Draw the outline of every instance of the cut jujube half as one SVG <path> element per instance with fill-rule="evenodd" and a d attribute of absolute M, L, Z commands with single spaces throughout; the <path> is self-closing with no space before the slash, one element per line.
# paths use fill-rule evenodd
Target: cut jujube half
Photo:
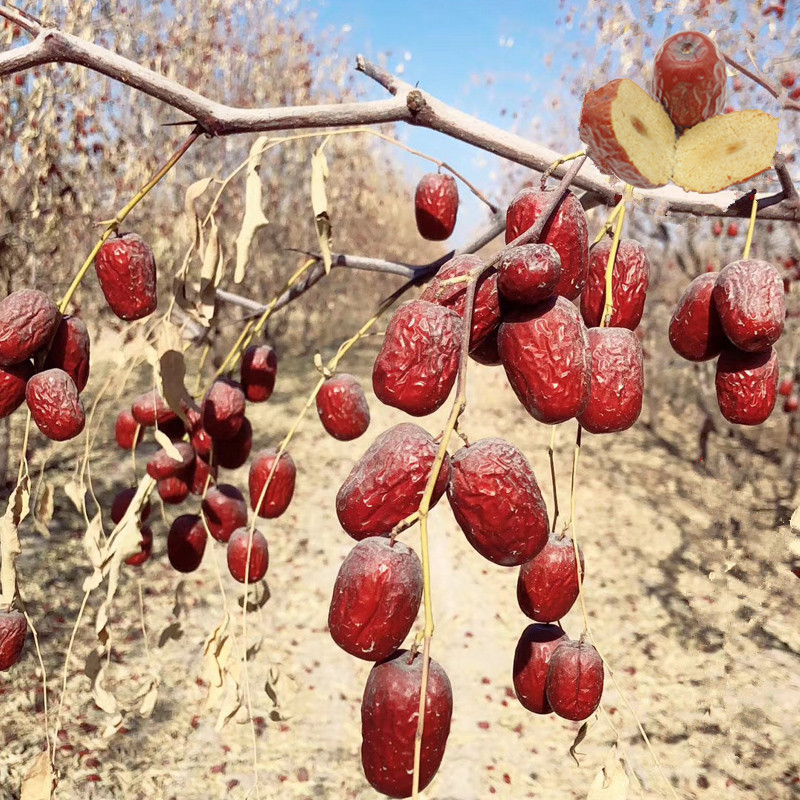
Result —
<path fill-rule="evenodd" d="M 90 364 L 90 339 L 85 323 L 79 318 L 72 316 L 63 316 L 51 344 L 44 365 L 44 369 L 55 368 L 63 369 L 73 380 L 79 393 L 83 391 L 88 381 Z"/>
<path fill-rule="evenodd" d="M 591 376 L 588 405 L 577 417 L 581 426 L 590 433 L 609 433 L 627 430 L 635 423 L 641 413 L 644 387 L 644 368 L 642 348 L 638 338 L 634 332 L 626 328 L 590 328 L 588 333 L 591 362 Z"/>
<path fill-rule="evenodd" d="M 354 466 L 337 493 L 336 509 L 339 522 L 348 534 L 358 540 L 374 535 L 388 535 L 396 525 L 418 509 L 439 448 L 430 435 L 420 427 L 411 423 L 402 423 L 391 428 L 379 436 Z M 450 457 L 446 454 L 435 483 L 431 503 L 432 508 L 445 491 L 450 475 Z"/>
<path fill-rule="evenodd" d="M 553 424 L 565 421 L 583 412 L 589 400 L 591 365 L 587 331 L 577 309 L 563 297 L 558 296 L 531 308 L 512 310 L 500 325 L 498 337 L 499 352 L 509 383 L 523 406 L 537 421 Z"/>
<path fill-rule="evenodd" d="M 525 305 L 534 305 L 546 299 L 555 293 L 562 274 L 560 257 L 555 249 L 547 244 L 528 244 L 504 250 L 496 263 L 498 288 L 503 297 L 514 303 Z"/>
<path fill-rule="evenodd" d="M 555 289 L 555 293 L 571 300 L 579 296 L 584 287 L 588 265 L 588 223 L 585 211 L 577 197 L 568 190 L 544 226 L 538 243 L 550 245 L 556 250 L 560 258 L 561 274 Z M 507 244 L 532 227 L 550 201 L 552 190 L 543 190 L 527 186 L 514 197 L 507 210 L 505 239 Z"/>
<path fill-rule="evenodd" d="M 24 615 L 15 610 L 0 611 L 0 671 L 5 671 L 17 663 L 22 653 L 28 628 Z"/>
<path fill-rule="evenodd" d="M 620 327 L 634 330 L 640 323 L 643 313 L 646 295 L 649 285 L 650 261 L 645 248 L 637 241 L 630 239 L 621 239 L 612 268 L 612 282 L 610 304 L 612 309 L 606 325 L 610 327 Z M 581 313 L 587 328 L 601 325 L 606 299 L 606 273 L 612 242 L 607 239 L 593 247 L 590 253 L 589 267 L 586 285 L 581 296 Z"/>
<path fill-rule="evenodd" d="M 700 275 L 693 280 L 681 296 L 673 312 L 669 326 L 669 340 L 673 350 L 685 359 L 692 361 L 702 361 L 711 359 L 717 356 L 728 341 L 723 330 L 716 305 L 713 301 L 713 293 L 719 273 L 712 272 Z"/>
<path fill-rule="evenodd" d="M 761 352 L 751 353 L 743 351 L 729 345 L 722 352 L 717 363 L 715 383 L 718 404 L 723 417 L 732 423 L 746 425 L 758 425 L 764 422 L 771 414 L 776 402 L 779 367 L 777 352 L 771 347 Z"/>
<path fill-rule="evenodd" d="M 725 60 L 716 43 L 705 34 L 695 31 L 681 31 L 667 38 L 663 43 L 655 56 L 651 89 L 653 95 L 664 107 L 676 127 L 688 128 L 724 111 L 727 93 L 727 76 Z"/>
<path fill-rule="evenodd" d="M 61 320 L 61 316 L 56 305 L 49 296 L 40 291 L 32 289 L 24 289 L 12 293 L 0 301 L 0 366 L 8 366 L 21 363 L 32 357 L 43 347 L 49 343 Z"/>
<path fill-rule="evenodd" d="M 563 641 L 555 649 L 551 656 L 546 679 L 546 698 L 553 711 L 560 717 L 574 721 L 584 720 L 593 714 L 599 706 L 602 697 L 604 682 L 604 668 L 602 659 L 596 649 L 588 642 L 582 639 L 578 641 Z"/>
<path fill-rule="evenodd" d="M 674 125 L 662 105 L 649 96 L 647 92 L 630 79 L 616 79 L 586 94 L 582 107 L 579 126 L 579 137 L 587 146 L 589 156 L 601 172 L 614 176 L 631 185 L 642 188 L 654 188 L 668 184 L 672 175 L 675 157 L 676 137 Z"/>
<path fill-rule="evenodd" d="M 370 419 L 370 410 L 364 390 L 357 378 L 349 373 L 337 373 L 324 381 L 316 397 L 316 404 L 319 417 L 325 431 L 334 438 L 341 441 L 350 441 L 363 435 L 369 427 Z"/>
<path fill-rule="evenodd" d="M 246 526 L 248 514 L 246 501 L 242 493 L 234 486 L 226 484 L 220 484 L 209 489 L 202 502 L 202 513 L 211 536 L 219 542 L 226 543 L 235 529 Z"/>
<path fill-rule="evenodd" d="M 463 325 L 461 317 L 454 311 L 440 305 L 421 300 L 411 300 L 401 305 L 394 314 L 386 330 L 382 346 L 373 367 L 373 389 L 379 400 L 385 404 L 399 409 L 413 416 L 423 416 L 431 413 L 443 405 L 454 385 L 458 371 Z"/>
<path fill-rule="evenodd" d="M 168 559 L 173 568 L 182 573 L 194 572 L 201 564 L 207 540 L 207 535 L 200 515 L 187 514 L 177 517 L 173 522 L 168 533 L 167 544 Z"/>
<path fill-rule="evenodd" d="M 251 532 L 247 527 L 240 527 L 231 534 L 227 544 L 227 563 L 230 574 L 237 581 L 241 583 L 253 583 L 261 580 L 266 574 L 269 563 L 268 544 L 266 538 L 257 528 Z M 250 554 L 248 560 L 248 549 Z"/>
<path fill-rule="evenodd" d="M 767 262 L 753 259 L 735 261 L 724 267 L 717 278 L 713 291 L 713 301 L 716 307 L 722 327 L 727 337 L 736 348 L 750 352 L 759 352 L 777 342 L 783 331 L 786 309 L 782 279 L 776 268 Z"/>
<path fill-rule="evenodd" d="M 525 456 L 512 443 L 496 438 L 481 439 L 459 450 L 451 459 L 451 474 L 447 489 L 448 499 L 456 520 L 470 543 L 482 556 L 495 563 L 505 566 L 517 566 L 531 559 L 545 546 L 548 536 L 548 519 L 547 510 L 534 474 Z"/>
<path fill-rule="evenodd" d="M 275 449 L 265 449 L 258 452 L 251 463 L 248 480 L 250 503 L 251 507 L 261 518 L 275 518 L 286 512 L 294 493 L 296 477 L 296 466 L 288 452 L 283 452 L 278 460 Z"/>
<path fill-rule="evenodd" d="M 369 537 L 359 542 L 344 559 L 337 576 L 329 609 L 328 624 L 333 641 L 351 655 L 370 661 L 380 661 L 391 655 L 402 643 L 410 631 L 419 610 L 423 588 L 423 576 L 421 563 L 415 552 L 404 543 L 381 537 Z"/>
<path fill-rule="evenodd" d="M 415 214 L 418 231 L 423 238 L 434 241 L 441 241 L 449 238 L 455 228 L 459 201 L 457 182 L 451 175 L 442 173 L 426 173 L 418 183 L 415 194 Z"/>
<path fill-rule="evenodd" d="M 33 374 L 33 367 L 30 361 L 25 361 L 17 364 L 0 367 L 0 419 L 7 417 L 19 407 L 25 399 L 27 381 Z"/>
<path fill-rule="evenodd" d="M 79 435 L 85 426 L 85 412 L 76 386 L 71 377 L 63 370 L 54 368 L 40 372 L 29 379 L 26 386 L 26 401 L 33 420 L 43 435 L 54 441 L 64 441 Z"/>
<path fill-rule="evenodd" d="M 513 665 L 513 684 L 517 697 L 522 705 L 531 712 L 542 715 L 553 713 L 547 700 L 546 693 L 546 682 L 548 669 L 553 652 L 562 643 L 568 640 L 567 634 L 558 626 L 547 624 L 531 624 L 526 627 L 519 639 L 515 651 Z"/>
<path fill-rule="evenodd" d="M 744 182 L 758 175 L 771 167 L 779 136 L 779 123 L 777 118 L 759 110 L 744 110 L 712 117 L 687 130 L 679 139 L 676 146 L 674 171 L 672 177 L 673 182 L 685 190 L 703 193 L 713 193 Z"/>
<path fill-rule="evenodd" d="M 537 622 L 544 623 L 556 622 L 564 617 L 571 609 L 579 594 L 579 587 L 576 561 L 573 540 L 565 536 L 551 534 L 545 546 L 533 559 L 521 565 L 517 585 L 517 598 L 520 608 L 525 615 Z M 583 556 L 579 549 L 580 557 L 581 578 L 584 571 Z"/>
<path fill-rule="evenodd" d="M 399 650 L 388 659 L 378 663 L 371 670 L 365 687 L 361 709 L 362 731 L 361 760 L 366 779 L 379 792 L 392 798 L 408 798 L 412 793 L 415 736 L 417 731 L 422 680 L 422 655 L 417 653 L 410 662 L 409 651 Z M 425 703 L 424 727 L 422 732 L 419 784 L 421 790 L 428 786 L 441 764 L 450 730 L 453 702 L 451 684 L 444 670 L 436 660 L 430 658 Z"/>
<path fill-rule="evenodd" d="M 500 300 L 498 295 L 497 274 L 493 271 L 487 271 L 482 259 L 473 255 L 461 255 L 453 258 L 442 266 L 420 296 L 420 300 L 431 302 L 453 310 L 463 319 L 465 315 L 467 282 L 448 283 L 448 281 L 483 270 L 476 286 L 470 335 L 470 349 L 477 347 L 499 324 L 501 316 Z"/>

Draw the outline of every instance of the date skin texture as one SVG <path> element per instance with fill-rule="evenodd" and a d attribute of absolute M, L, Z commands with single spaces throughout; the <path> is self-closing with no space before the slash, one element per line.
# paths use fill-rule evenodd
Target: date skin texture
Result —
<path fill-rule="evenodd" d="M 342 564 L 336 579 L 329 611 L 328 624 L 333 641 L 349 654 L 368 661 L 380 661 L 391 655 L 402 643 L 408 634 L 417 616 L 421 601 L 423 588 L 423 576 L 421 563 L 415 552 L 402 542 L 381 537 L 369 537 L 359 542 L 349 553 Z"/>
<path fill-rule="evenodd" d="M 148 316 L 157 308 L 157 274 L 155 260 L 151 248 L 137 233 L 127 233 L 120 236 L 111 238 L 102 245 L 95 259 L 95 269 L 102 291 L 112 311 L 120 318 L 127 321 L 137 320 Z"/>
<path fill-rule="evenodd" d="M 356 540 L 375 535 L 389 535 L 395 526 L 408 516 L 417 511 L 439 447 L 427 432 L 413 423 L 402 423 L 389 429 L 378 437 L 355 465 L 337 493 L 336 508 L 338 519 L 345 531 Z M 431 507 L 439 500 L 446 488 L 450 475 L 450 458 L 446 455 L 434 488 Z"/>
<path fill-rule="evenodd" d="M 415 194 L 415 214 L 418 231 L 423 238 L 434 241 L 441 241 L 449 238 L 455 228 L 459 201 L 457 182 L 451 175 L 440 173 L 426 173 L 418 183 Z"/>
<path fill-rule="evenodd" d="M 521 566 L 517 586 L 517 597 L 520 608 L 525 615 L 537 622 L 544 623 L 556 622 L 564 617 L 573 606 L 578 596 L 579 591 L 573 541 L 568 537 L 551 534 L 545 547 L 532 559 Z M 584 570 L 583 554 L 579 551 L 582 577 Z"/>
<path fill-rule="evenodd" d="M 554 712 L 560 717 L 574 721 L 580 721 L 590 717 L 598 707 L 602 697 L 604 681 L 604 669 L 602 660 L 596 649 L 586 641 L 563 641 L 554 651 L 551 657 L 546 680 L 546 694 L 547 700 Z"/>
<path fill-rule="evenodd" d="M 642 318 L 649 283 L 650 261 L 646 251 L 640 243 L 631 239 L 622 239 L 619 244 L 612 275 L 612 311 L 606 326 L 627 328 L 633 330 L 637 328 Z M 587 328 L 600 326 L 604 309 L 606 288 L 605 276 L 612 243 L 608 238 L 590 250 L 589 268 L 586 285 L 581 296 L 581 313 Z"/>
<path fill-rule="evenodd" d="M 282 453 L 277 467 L 261 502 L 259 501 L 276 459 L 277 453 L 276 449 L 266 449 L 258 452 L 251 464 L 248 482 L 251 508 L 262 518 L 275 518 L 286 512 L 294 493 L 296 477 L 296 467 L 292 458 L 287 452 Z"/>
<path fill-rule="evenodd" d="M 334 438 L 341 441 L 350 441 L 363 435 L 369 427 L 370 419 L 370 411 L 364 390 L 355 376 L 347 373 L 339 373 L 325 380 L 317 395 L 316 404 L 319 417 L 325 431 Z"/>
<path fill-rule="evenodd" d="M 45 294 L 37 290 L 25 289 L 10 294 L 0 301 L 0 366 L 10 366 L 26 361 L 37 353 L 43 347 L 49 343 L 59 324 L 61 316 L 55 303 Z"/>
<path fill-rule="evenodd" d="M 717 357 L 728 341 L 725 334 L 712 296 L 719 272 L 703 273 L 694 279 L 680 297 L 673 313 L 669 326 L 669 340 L 673 350 L 685 359 L 692 361 L 704 361 Z"/>
<path fill-rule="evenodd" d="M 54 441 L 65 441 L 79 435 L 85 426 L 85 413 L 75 383 L 67 373 L 59 369 L 49 369 L 34 375 L 28 382 L 26 388 L 26 400 L 33 420 L 41 432 L 48 438 Z"/>
<path fill-rule="evenodd" d="M 555 297 L 529 309 L 516 309 L 508 314 L 499 329 L 498 340 L 499 353 L 511 387 L 528 413 L 541 423 L 554 424 L 568 420 L 583 412 L 589 400 L 591 365 L 587 331 L 577 309 L 563 297 Z"/>
<path fill-rule="evenodd" d="M 567 634 L 558 626 L 547 624 L 531 624 L 525 628 L 516 646 L 513 664 L 513 682 L 516 695 L 523 707 L 534 713 L 543 715 L 553 713 L 546 697 L 546 681 L 548 669 L 553 652 L 562 643 L 568 640 Z"/>
<path fill-rule="evenodd" d="M 451 463 L 451 475 L 447 490 L 449 501 L 455 517 L 470 544 L 483 556 L 494 563 L 504 566 L 517 566 L 533 558 L 547 543 L 549 525 L 546 507 L 532 469 L 524 455 L 512 443 L 496 438 L 481 439 L 459 450 L 453 457 Z"/>
<path fill-rule="evenodd" d="M 585 212 L 576 196 L 568 191 L 544 227 L 539 242 L 553 246 L 558 253 L 561 264 L 561 275 L 555 292 L 570 300 L 575 299 L 581 292 L 585 284 L 588 266 L 588 223 Z M 549 201 L 548 191 L 529 187 L 520 191 L 512 201 L 507 210 L 505 239 L 508 244 L 531 227 Z"/>
<path fill-rule="evenodd" d="M 456 312 L 440 305 L 421 300 L 412 300 L 401 305 L 396 311 L 386 330 L 382 347 L 376 359 L 373 370 L 373 390 L 380 401 L 389 406 L 397 408 L 413 416 L 426 416 L 442 406 L 451 392 L 457 376 L 463 325 L 461 318 Z"/>
<path fill-rule="evenodd" d="M 748 353 L 727 345 L 718 359 L 715 381 L 715 385 L 719 407 L 722 414 L 729 422 L 745 425 L 759 425 L 767 419 L 774 408 L 777 397 L 777 387 L 779 375 L 778 353 L 771 347 L 759 353 Z"/>
<path fill-rule="evenodd" d="M 414 742 L 417 728 L 422 676 L 422 656 L 418 653 L 409 665 L 409 652 L 401 649 L 388 659 L 375 665 L 370 672 L 365 688 L 361 707 L 362 729 L 361 759 L 365 775 L 371 786 L 379 792 L 393 798 L 411 797 L 414 755 Z M 449 734 L 453 703 L 451 684 L 444 670 L 435 659 L 430 659 L 427 689 L 425 697 L 425 721 L 421 744 L 420 778 L 419 789 L 424 789 L 431 782 L 441 763 Z"/>

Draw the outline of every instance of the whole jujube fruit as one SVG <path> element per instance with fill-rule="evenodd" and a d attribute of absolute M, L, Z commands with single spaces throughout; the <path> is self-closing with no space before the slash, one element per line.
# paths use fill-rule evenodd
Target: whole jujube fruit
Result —
<path fill-rule="evenodd" d="M 470 544 L 489 561 L 505 566 L 516 566 L 530 560 L 545 546 L 548 536 L 548 521 L 547 510 L 534 474 L 525 456 L 513 445 L 501 439 L 491 438 L 480 440 L 460 449 L 451 459 L 451 474 L 447 489 L 448 498 L 455 517 Z"/>
<path fill-rule="evenodd" d="M 157 491 L 163 502 L 169 505 L 177 505 L 183 502 L 188 497 L 191 488 L 187 480 L 180 477 L 173 476 L 157 481 Z"/>
<path fill-rule="evenodd" d="M 125 409 L 118 414 L 115 424 L 115 438 L 118 446 L 123 449 L 128 450 L 132 450 L 140 444 L 143 438 L 144 428 L 134 418 L 130 410 Z"/>
<path fill-rule="evenodd" d="M 463 319 L 465 314 L 467 282 L 445 283 L 453 279 L 461 277 L 478 270 L 483 270 L 476 287 L 470 336 L 470 349 L 476 348 L 500 323 L 501 311 L 497 283 L 497 275 L 493 270 L 488 272 L 482 259 L 473 255 L 460 255 L 453 258 L 441 267 L 421 295 L 419 299 L 449 308 L 457 313 Z"/>
<path fill-rule="evenodd" d="M 456 222 L 459 200 L 456 180 L 450 174 L 436 173 L 426 173 L 417 185 L 415 196 L 415 214 L 418 231 L 423 238 L 434 241 L 446 240 L 452 234 Z"/>
<path fill-rule="evenodd" d="M 30 378 L 26 387 L 26 400 L 33 420 L 41 432 L 48 438 L 54 441 L 63 441 L 73 438 L 81 433 L 85 425 L 85 413 L 76 387 L 71 377 L 61 369 L 51 369 L 38 373 Z"/>
<path fill-rule="evenodd" d="M 252 447 L 252 426 L 248 418 L 244 417 L 238 432 L 231 438 L 213 440 L 213 460 L 215 464 L 226 469 L 236 469 L 244 465 L 248 460 Z M 193 443 L 206 432 L 200 427 L 192 438 Z"/>
<path fill-rule="evenodd" d="M 240 383 L 224 378 L 215 380 L 205 397 L 202 406 L 202 425 L 206 432 L 214 439 L 226 439 L 231 438 L 237 434 L 243 424 L 245 409 L 245 396 Z"/>
<path fill-rule="evenodd" d="M 102 291 L 111 309 L 119 318 L 129 321 L 141 319 L 152 313 L 157 308 L 157 272 L 153 252 L 145 240 L 135 233 L 127 233 L 109 239 L 100 247 L 95 260 L 95 268 Z"/>
<path fill-rule="evenodd" d="M 403 423 L 390 428 L 378 437 L 355 465 L 337 493 L 336 509 L 339 522 L 347 533 L 357 540 L 373 535 L 388 535 L 399 522 L 418 510 L 422 496 L 439 448 L 430 435 L 420 427 L 411 423 Z M 446 488 L 450 475 L 450 458 L 446 454 L 432 494 L 431 507 L 439 500 Z"/>
<path fill-rule="evenodd" d="M 638 338 L 634 332 L 626 328 L 591 328 L 588 332 L 591 361 L 590 397 L 587 406 L 576 418 L 584 429 L 591 433 L 606 433 L 625 431 L 633 425 L 641 413 L 644 387 L 644 369 L 642 349 Z"/>
<path fill-rule="evenodd" d="M 725 60 L 716 43 L 705 34 L 695 31 L 682 31 L 666 38 L 655 56 L 652 83 L 652 94 L 664 107 L 676 126 L 688 128 L 724 111 L 727 91 L 727 77 Z"/>
<path fill-rule="evenodd" d="M 83 391 L 88 381 L 90 364 L 90 340 L 87 328 L 81 319 L 71 316 L 63 316 L 51 344 L 43 368 L 60 368 L 67 372 L 75 383 L 79 393 Z"/>
<path fill-rule="evenodd" d="M 417 653 L 410 664 L 408 651 L 400 650 L 388 659 L 378 663 L 371 670 L 365 687 L 361 708 L 362 730 L 361 760 L 365 775 L 371 786 L 379 792 L 394 798 L 411 797 L 412 789 L 415 738 L 418 723 L 423 657 Z M 453 702 L 451 685 L 446 673 L 436 660 L 430 659 L 425 705 L 424 729 L 422 734 L 419 785 L 421 791 L 431 782 L 442 761 L 450 729 Z"/>
<path fill-rule="evenodd" d="M 235 529 L 246 526 L 248 514 L 246 501 L 241 492 L 234 486 L 226 484 L 220 484 L 208 490 L 202 504 L 202 510 L 209 532 L 215 540 L 226 543 Z"/>
<path fill-rule="evenodd" d="M 207 540 L 207 535 L 200 516 L 192 514 L 178 516 L 173 522 L 168 533 L 167 544 L 168 559 L 173 568 L 182 573 L 188 573 L 196 570 L 201 564 Z"/>
<path fill-rule="evenodd" d="M 526 410 L 538 421 L 550 424 L 562 422 L 581 413 L 588 404 L 591 374 L 591 363 L 587 332 L 577 309 L 563 297 L 554 297 L 532 308 L 515 309 L 506 316 L 500 326 L 498 337 L 499 352 L 511 387 Z"/>
<path fill-rule="evenodd" d="M 548 714 L 553 712 L 546 698 L 546 682 L 549 663 L 555 649 L 563 642 L 568 640 L 567 634 L 558 626 L 547 624 L 532 624 L 527 626 L 521 635 L 515 650 L 513 665 L 513 682 L 516 695 L 523 707 L 537 714 Z"/>
<path fill-rule="evenodd" d="M 117 493 L 112 503 L 110 514 L 112 521 L 115 525 L 119 523 L 124 515 L 137 491 L 136 487 L 130 487 Z M 151 511 L 151 504 L 148 499 L 142 506 L 140 512 L 140 518 L 142 522 L 146 521 L 150 515 Z"/>
<path fill-rule="evenodd" d="M 782 280 L 777 270 L 767 262 L 750 259 L 733 262 L 721 270 L 713 290 L 713 298 L 723 330 L 732 344 L 741 350 L 752 352 L 762 351 L 776 342 L 782 334 L 786 312 Z"/>
<path fill-rule="evenodd" d="M 8 670 L 12 666 L 17 663 L 21 655 L 28 629 L 27 622 L 23 614 L 14 610 L 0 611 L 0 671 Z"/>
<path fill-rule="evenodd" d="M 27 382 L 33 374 L 33 367 L 30 361 L 25 361 L 18 364 L 0 367 L 0 419 L 7 417 L 19 407 L 25 399 Z"/>
<path fill-rule="evenodd" d="M 171 409 L 166 401 L 155 389 L 144 392 L 134 399 L 131 408 L 131 413 L 134 419 L 141 425 L 147 427 L 156 425 L 161 426 L 170 421 L 178 418 L 176 413 Z"/>
<path fill-rule="evenodd" d="M 500 366 L 502 363 L 499 353 L 498 344 L 498 338 L 499 328 L 497 328 L 482 341 L 477 347 L 470 351 L 470 358 L 479 363 L 486 366 Z"/>
<path fill-rule="evenodd" d="M 557 646 L 551 656 L 546 681 L 546 697 L 553 711 L 563 718 L 579 722 L 589 717 L 599 706 L 602 696 L 604 681 L 604 671 L 603 662 L 597 650 L 588 642 L 582 639 L 578 641 L 564 641 Z"/>
<path fill-rule="evenodd" d="M 777 385 L 779 374 L 778 353 L 771 347 L 761 352 L 749 353 L 728 345 L 723 351 L 718 359 L 715 379 L 716 394 L 720 410 L 725 419 L 735 424 L 752 425 L 759 425 L 768 418 L 774 408 L 777 397 Z"/>
<path fill-rule="evenodd" d="M 588 220 L 577 196 L 567 191 L 543 229 L 538 243 L 551 245 L 559 254 L 561 265 L 561 275 L 556 288 L 556 293 L 570 300 L 576 298 L 582 291 L 585 283 L 588 266 Z M 549 202 L 552 190 L 544 190 L 528 187 L 518 193 L 507 209 L 505 242 L 509 243 L 531 227 Z"/>
<path fill-rule="evenodd" d="M 573 540 L 565 536 L 551 534 L 544 548 L 532 559 L 521 566 L 517 584 L 517 598 L 520 608 L 525 615 L 540 623 L 556 622 L 564 617 L 572 607 L 579 594 L 577 568 Z M 584 571 L 583 555 L 580 551 L 581 578 Z"/>
<path fill-rule="evenodd" d="M 188 481 L 195 458 L 195 451 L 188 442 L 177 442 L 174 446 L 181 456 L 181 461 L 176 460 L 163 448 L 157 451 L 147 463 L 147 473 L 157 481 L 167 478 L 176 476 Z"/>
<path fill-rule="evenodd" d="M 40 290 L 24 289 L 12 293 L 0 301 L 0 366 L 7 366 L 21 363 L 32 357 L 43 347 L 49 343 L 62 317 L 55 303 Z"/>
<path fill-rule="evenodd" d="M 360 383 L 353 375 L 346 373 L 337 373 L 324 381 L 316 397 L 316 406 L 320 420 L 327 433 L 341 441 L 349 441 L 359 437 L 367 430 L 370 420 L 370 412 L 365 393 Z"/>
<path fill-rule="evenodd" d="M 253 583 L 262 579 L 266 574 L 269 562 L 268 547 L 267 540 L 259 530 L 254 529 L 252 533 L 252 543 L 249 529 L 245 527 L 240 527 L 231 534 L 227 544 L 227 562 L 230 574 L 240 583 Z M 247 555 L 249 544 L 250 549 L 249 568 Z"/>
<path fill-rule="evenodd" d="M 649 285 L 650 260 L 644 247 L 637 241 L 623 238 L 619 243 L 612 274 L 611 313 L 605 325 L 633 330 L 640 324 L 643 313 L 646 295 Z M 606 239 L 591 249 L 586 285 L 581 296 L 581 313 L 587 327 L 595 327 L 601 324 L 605 305 L 607 264 L 612 244 L 611 240 Z"/>
<path fill-rule="evenodd" d="M 275 386 L 278 364 L 277 355 L 272 347 L 266 344 L 260 345 L 250 345 L 243 354 L 240 369 L 241 385 L 247 400 L 251 402 L 265 402 L 272 394 Z"/>
<path fill-rule="evenodd" d="M 198 456 L 192 463 L 187 481 L 191 493 L 201 497 L 209 486 L 213 486 L 216 480 L 218 472 L 216 464 L 211 464 L 204 459 Z"/>
<path fill-rule="evenodd" d="M 714 287 L 719 273 L 711 272 L 696 277 L 682 294 L 673 312 L 669 327 L 669 342 L 677 354 L 690 361 L 702 361 L 712 359 L 718 355 L 727 341 L 713 298 Z"/>
<path fill-rule="evenodd" d="M 261 518 L 275 518 L 283 514 L 290 504 L 294 492 L 296 476 L 296 468 L 293 460 L 287 452 L 282 453 L 266 492 L 264 488 L 276 461 L 277 451 L 273 449 L 266 449 L 258 452 L 252 462 L 249 473 L 249 492 L 251 509 L 252 507 Z M 259 502 L 263 492 L 263 499 Z"/>
<path fill-rule="evenodd" d="M 534 305 L 548 298 L 555 293 L 562 274 L 561 261 L 558 252 L 551 245 L 542 243 L 524 245 L 504 250 L 496 263 L 498 288 L 503 297 L 512 302 L 524 305 Z"/>
<path fill-rule="evenodd" d="M 345 558 L 338 572 L 329 609 L 328 624 L 333 641 L 351 655 L 370 661 L 381 661 L 393 653 L 402 643 L 410 631 L 419 610 L 423 588 L 423 576 L 421 563 L 415 552 L 404 543 L 381 537 L 369 537 L 360 541 Z"/>
<path fill-rule="evenodd" d="M 401 305 L 394 314 L 386 330 L 382 346 L 373 367 L 373 390 L 380 401 L 414 416 L 423 416 L 431 413 L 443 405 L 454 385 L 458 371 L 463 324 L 460 316 L 454 311 L 439 305 L 421 300 L 412 300 Z"/>

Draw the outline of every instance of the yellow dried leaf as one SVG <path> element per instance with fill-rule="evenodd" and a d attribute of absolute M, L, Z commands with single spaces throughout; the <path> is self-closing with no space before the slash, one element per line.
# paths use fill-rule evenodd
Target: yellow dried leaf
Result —
<path fill-rule="evenodd" d="M 151 715 L 158 697 L 158 681 L 156 678 L 152 678 L 146 692 L 141 697 L 142 701 L 139 710 L 140 715 L 146 718 Z"/>
<path fill-rule="evenodd" d="M 18 535 L 18 526 L 29 513 L 29 479 L 26 475 L 17 485 L 9 499 L 7 507 L 0 524 L 0 606 L 10 606 L 16 593 L 16 572 L 15 563 L 20 551 L 20 547 Z M 2 593 L 3 586 L 10 595 L 6 597 Z"/>
<path fill-rule="evenodd" d="M 87 657 L 85 668 L 85 673 L 90 680 L 92 697 L 98 706 L 108 714 L 118 714 L 118 705 L 116 699 L 103 685 L 105 674 L 105 649 L 97 646 Z"/>
<path fill-rule="evenodd" d="M 326 274 L 330 273 L 332 264 L 331 247 L 332 226 L 328 212 L 328 204 L 325 186 L 329 173 L 327 161 L 323 149 L 327 142 L 327 138 L 312 155 L 311 172 L 311 199 L 313 212 L 315 216 L 315 225 Z"/>
<path fill-rule="evenodd" d="M 234 282 L 238 284 L 243 281 L 252 243 L 257 231 L 270 223 L 262 210 L 262 184 L 259 172 L 261 165 L 263 147 L 269 139 L 265 136 L 261 136 L 252 145 L 249 153 L 245 189 L 245 209 L 241 228 L 236 240 L 236 263 L 234 275 Z"/>
<path fill-rule="evenodd" d="M 159 445 L 164 449 L 171 459 L 178 461 L 182 461 L 182 456 L 168 436 L 162 431 L 162 430 L 155 428 L 153 432 L 154 437 Z"/>
<path fill-rule="evenodd" d="M 216 293 L 216 287 L 218 283 L 217 274 L 221 269 L 222 259 L 222 252 L 219 237 L 219 232 L 216 220 L 212 217 L 209 239 L 204 252 L 201 274 L 199 297 L 201 317 L 206 320 L 211 320 L 214 314 Z"/>
<path fill-rule="evenodd" d="M 213 178 L 205 178 L 195 182 L 188 187 L 185 196 L 185 208 L 187 215 L 188 228 L 194 249 L 199 246 L 201 231 L 201 219 L 197 207 L 197 201 L 207 190 L 213 181 Z"/>
<path fill-rule="evenodd" d="M 54 488 L 53 484 L 49 482 L 45 482 L 36 506 L 35 517 L 35 526 L 43 536 L 49 537 L 49 523 L 51 522 L 54 510 Z"/>
<path fill-rule="evenodd" d="M 20 800 L 52 800 L 57 783 L 57 777 L 52 767 L 49 752 L 44 750 L 34 760 L 22 781 Z"/>
<path fill-rule="evenodd" d="M 78 481 L 74 480 L 69 480 L 63 486 L 64 492 L 79 512 L 83 513 L 84 509 L 85 493 L 85 486 L 82 480 Z"/>
<path fill-rule="evenodd" d="M 629 781 L 615 744 L 609 753 L 603 767 L 596 776 L 587 796 L 587 800 L 626 800 L 628 792 Z"/>

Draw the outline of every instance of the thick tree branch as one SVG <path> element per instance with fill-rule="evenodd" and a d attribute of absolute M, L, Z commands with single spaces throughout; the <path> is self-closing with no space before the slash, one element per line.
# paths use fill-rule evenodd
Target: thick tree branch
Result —
<path fill-rule="evenodd" d="M 217 136 L 290 129 L 340 127 L 401 121 L 430 128 L 539 172 L 544 172 L 561 154 L 473 117 L 398 79 L 362 57 L 358 59 L 357 68 L 389 90 L 394 96 L 391 100 L 262 109 L 248 109 L 233 107 L 214 101 L 130 60 L 79 38 L 52 28 L 46 28 L 27 18 L 23 27 L 35 37 L 33 42 L 0 54 L 0 77 L 47 63 L 75 63 L 126 84 L 183 112 L 210 134 Z M 653 214 L 688 213 L 700 216 L 748 216 L 728 210 L 741 194 L 730 190 L 710 195 L 685 192 L 674 185 L 654 190 L 636 190 L 633 199 Z M 574 182 L 577 187 L 592 193 L 592 199 L 602 198 L 606 204 L 613 204 L 623 185 L 614 183 L 589 163 Z M 781 201 L 764 208 L 758 217 L 769 220 L 800 220 L 800 211 L 790 203 Z M 16 21 L 20 20 L 20 13 L 6 5 L 0 5 L 0 16 Z M 563 164 L 552 173 L 559 178 L 567 171 Z"/>

